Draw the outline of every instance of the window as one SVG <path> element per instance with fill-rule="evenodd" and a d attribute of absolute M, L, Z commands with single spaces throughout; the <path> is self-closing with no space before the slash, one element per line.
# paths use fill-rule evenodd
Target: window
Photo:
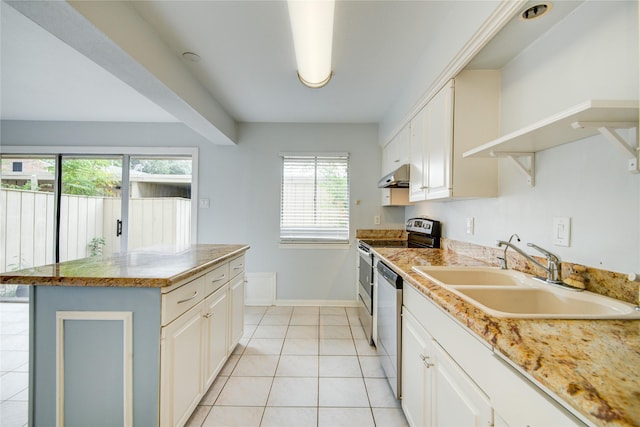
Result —
<path fill-rule="evenodd" d="M 281 243 L 346 243 L 349 239 L 349 190 L 348 153 L 338 153 L 336 154 L 283 154 L 282 182 L 281 193 L 280 238 Z"/>

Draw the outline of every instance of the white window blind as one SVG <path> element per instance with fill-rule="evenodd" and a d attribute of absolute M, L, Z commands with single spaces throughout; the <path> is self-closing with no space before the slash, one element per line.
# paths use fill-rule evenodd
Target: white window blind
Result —
<path fill-rule="evenodd" d="M 280 242 L 285 243 L 325 243 L 348 242 L 349 238 L 349 189 L 348 154 L 307 154 L 283 154 L 280 227 Z"/>

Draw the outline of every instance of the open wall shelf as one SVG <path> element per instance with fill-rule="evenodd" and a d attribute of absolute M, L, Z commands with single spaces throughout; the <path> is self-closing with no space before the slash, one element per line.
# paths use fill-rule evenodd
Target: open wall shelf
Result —
<path fill-rule="evenodd" d="M 528 158 L 533 159 L 533 153 L 598 134 L 604 135 L 607 139 L 620 146 L 629 158 L 629 171 L 638 173 L 638 138 L 637 131 L 632 134 L 629 141 L 620 135 L 616 130 L 621 129 L 637 128 L 639 117 L 639 100 L 590 100 L 496 139 L 463 153 L 463 157 L 509 157 L 516 161 L 528 176 L 529 182 L 533 185 L 534 166 L 532 161 L 525 167 L 519 159 Z"/>

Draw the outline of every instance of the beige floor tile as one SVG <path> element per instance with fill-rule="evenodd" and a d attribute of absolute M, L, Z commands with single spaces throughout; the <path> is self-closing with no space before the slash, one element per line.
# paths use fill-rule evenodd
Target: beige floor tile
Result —
<path fill-rule="evenodd" d="M 368 341 L 360 339 L 356 340 L 354 340 L 355 345 L 358 355 L 363 356 L 375 356 L 377 355 L 377 351 L 375 346 L 370 345 Z"/>
<path fill-rule="evenodd" d="M 371 410 L 368 408 L 319 408 L 318 413 L 318 427 L 374 427 L 375 425 Z M 385 425 L 380 423 L 379 427 L 388 427 Z"/>
<path fill-rule="evenodd" d="M 320 309 L 320 314 L 323 315 L 338 315 L 342 316 L 346 315 L 346 311 L 344 307 L 335 307 L 321 306 Z"/>
<path fill-rule="evenodd" d="M 377 426 L 392 427 L 408 427 L 409 425 L 401 408 L 372 408 L 373 413 L 375 422 Z"/>
<path fill-rule="evenodd" d="M 365 378 L 364 380 L 371 408 L 379 407 L 388 408 L 400 408 L 400 401 L 396 399 L 388 382 L 385 378 Z"/>
<path fill-rule="evenodd" d="M 282 355 L 277 367 L 276 376 L 291 377 L 318 377 L 318 356 L 312 355 Z"/>
<path fill-rule="evenodd" d="M 265 406 L 273 380 L 273 377 L 230 377 L 223 388 L 215 404 L 217 406 Z"/>
<path fill-rule="evenodd" d="M 263 314 L 257 314 L 245 313 L 244 318 L 244 324 L 247 325 L 255 325 L 259 324 L 263 316 Z"/>
<path fill-rule="evenodd" d="M 254 407 L 214 406 L 202 425 L 202 427 L 259 427 L 264 409 L 264 407 Z"/>
<path fill-rule="evenodd" d="M 319 341 L 320 355 L 357 355 L 353 340 L 349 339 L 322 339 Z"/>
<path fill-rule="evenodd" d="M 370 408 L 369 403 L 364 382 L 362 378 L 319 378 L 319 406 L 324 407 L 357 407 Z"/>
<path fill-rule="evenodd" d="M 296 314 L 294 313 L 290 320 L 290 325 L 319 325 L 320 320 L 320 316 L 315 314 Z"/>
<path fill-rule="evenodd" d="M 348 326 L 321 325 L 320 325 L 319 328 L 319 337 L 322 339 L 352 339 L 351 328 Z"/>
<path fill-rule="evenodd" d="M 362 374 L 357 356 L 319 356 L 319 377 L 356 377 L 361 378 Z"/>
<path fill-rule="evenodd" d="M 282 349 L 282 355 L 318 355 L 318 339 L 290 339 L 288 338 L 284 340 L 284 345 Z"/>
<path fill-rule="evenodd" d="M 267 404 L 267 406 L 275 406 L 298 407 L 304 406 L 309 407 L 316 407 L 318 404 L 318 378 L 305 378 L 283 377 L 276 377 L 273 381 Z"/>
<path fill-rule="evenodd" d="M 240 355 L 231 355 L 223 367 L 218 375 L 221 376 L 230 376 L 232 372 L 240 358 Z"/>
<path fill-rule="evenodd" d="M 314 407 L 266 407 L 262 420 L 261 427 L 317 427 L 317 409 Z"/>
<path fill-rule="evenodd" d="M 293 312 L 294 315 L 299 314 L 315 315 L 319 315 L 320 306 L 295 306 Z"/>
<path fill-rule="evenodd" d="M 288 325 L 271 325 L 260 323 L 262 324 L 258 325 L 252 337 L 253 338 L 285 338 L 287 333 Z"/>
<path fill-rule="evenodd" d="M 345 326 L 349 326 L 349 322 L 346 314 L 340 315 L 324 315 L 320 314 L 320 325 L 324 325 Z"/>
<path fill-rule="evenodd" d="M 317 339 L 319 336 L 319 330 L 318 326 L 312 325 L 290 325 L 288 328 L 286 338 L 303 339 Z"/>
<path fill-rule="evenodd" d="M 189 419 L 185 425 L 185 427 L 200 427 L 203 423 L 213 406 L 197 406 Z"/>
<path fill-rule="evenodd" d="M 258 355 L 246 354 L 241 357 L 233 371 L 232 376 L 253 377 L 274 376 L 280 356 L 276 355 Z"/>
<path fill-rule="evenodd" d="M 286 314 L 290 315 L 293 311 L 293 307 L 291 306 L 271 306 L 267 308 L 266 315 L 279 315 Z"/>
<path fill-rule="evenodd" d="M 353 326 L 352 324 L 351 329 L 352 336 L 354 340 L 361 340 L 359 339 L 365 340 L 366 336 L 362 327 L 363 326 Z"/>
<path fill-rule="evenodd" d="M 227 376 L 222 376 L 218 375 L 201 400 L 199 405 L 207 405 L 212 406 L 215 402 L 227 381 L 229 377 Z"/>
<path fill-rule="evenodd" d="M 267 313 L 261 320 L 260 325 L 288 325 L 291 317 L 291 313 L 285 314 L 271 314 Z"/>
<path fill-rule="evenodd" d="M 284 339 L 256 338 L 252 338 L 247 345 L 245 350 L 245 354 L 254 354 L 273 355 L 277 355 L 281 352 Z"/>
<path fill-rule="evenodd" d="M 267 306 L 245 306 L 245 315 L 246 313 L 253 314 L 265 314 L 268 308 Z"/>
<path fill-rule="evenodd" d="M 385 378 L 385 374 L 381 366 L 378 356 L 359 356 L 359 360 L 363 375 L 366 378 Z"/>

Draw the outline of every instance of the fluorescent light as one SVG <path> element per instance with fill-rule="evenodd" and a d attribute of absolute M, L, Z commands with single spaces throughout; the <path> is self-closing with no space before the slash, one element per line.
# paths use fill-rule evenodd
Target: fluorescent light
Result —
<path fill-rule="evenodd" d="M 288 7 L 294 42 L 299 79 L 305 85 L 312 88 L 320 88 L 327 84 L 331 78 L 332 74 L 331 66 L 333 35 L 334 8 L 335 0 L 288 0 Z"/>

